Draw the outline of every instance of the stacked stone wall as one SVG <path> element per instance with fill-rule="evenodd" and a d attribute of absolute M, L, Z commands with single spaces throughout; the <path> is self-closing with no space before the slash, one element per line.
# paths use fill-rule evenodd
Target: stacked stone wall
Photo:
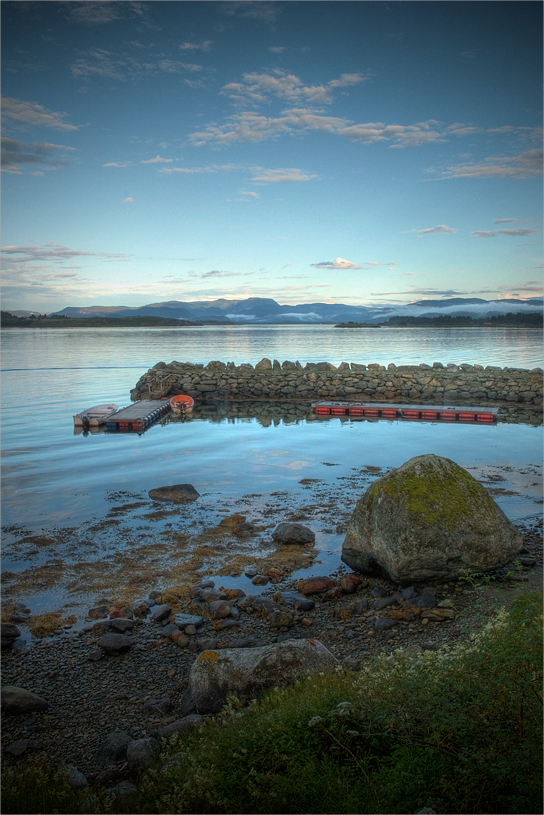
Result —
<path fill-rule="evenodd" d="M 204 366 L 186 362 L 158 363 L 144 374 L 130 393 L 133 400 L 185 393 L 193 397 L 197 403 L 252 399 L 289 401 L 342 400 L 434 404 L 504 404 L 523 403 L 536 406 L 542 405 L 542 368 L 532 370 L 463 364 L 445 366 L 440 363 L 406 366 L 347 363 L 343 362 L 337 367 L 327 362 L 301 364 L 297 362 L 264 359 L 255 365 L 213 361 Z"/>

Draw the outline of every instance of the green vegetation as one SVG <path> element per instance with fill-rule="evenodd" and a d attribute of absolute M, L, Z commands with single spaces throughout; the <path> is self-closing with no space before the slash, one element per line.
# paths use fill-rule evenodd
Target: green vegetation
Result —
<path fill-rule="evenodd" d="M 373 484 L 368 494 L 368 500 L 377 499 L 382 490 L 392 499 L 397 506 L 403 505 L 415 523 L 425 526 L 440 523 L 447 529 L 452 529 L 458 521 L 466 512 L 468 498 L 471 504 L 476 500 L 480 502 L 481 513 L 493 511 L 494 501 L 482 485 L 460 466 L 446 471 L 428 462 L 424 467 L 424 478 L 411 469 L 401 467 L 394 470 Z"/>
<path fill-rule="evenodd" d="M 290 689 L 275 689 L 244 710 L 234 697 L 221 714 L 179 740 L 172 739 L 161 756 L 162 768 L 148 773 L 140 780 L 137 799 L 131 802 L 131 813 L 414 813 L 427 806 L 440 813 L 542 813 L 542 592 L 532 592 L 516 600 L 509 611 L 502 610 L 467 642 L 410 657 L 398 652 L 373 659 L 360 673 L 342 671 L 308 678 Z M 78 812 L 73 801 L 64 804 L 57 781 L 41 767 L 5 772 L 2 787 L 2 812 Z M 115 804 L 102 803 L 99 812 L 116 811 Z"/>
<path fill-rule="evenodd" d="M 20 317 L 12 315 L 8 312 L 2 311 L 0 315 L 2 327 L 41 328 L 85 328 L 108 327 L 120 328 L 127 327 L 146 327 L 193 326 L 204 325 L 201 321 L 195 322 L 173 318 L 168 318 L 152 316 L 145 316 L 118 318 L 97 317 L 81 318 L 74 318 L 61 315 L 49 316 L 45 314 L 36 316 Z"/>
<path fill-rule="evenodd" d="M 483 326 L 496 327 L 524 327 L 541 328 L 543 324 L 543 313 L 508 312 L 504 315 L 481 318 L 473 318 L 469 316 L 451 315 L 441 315 L 434 317 L 397 316 L 389 318 L 386 322 L 381 324 L 385 327 L 450 327 L 454 328 L 461 327 L 479 327 Z"/>

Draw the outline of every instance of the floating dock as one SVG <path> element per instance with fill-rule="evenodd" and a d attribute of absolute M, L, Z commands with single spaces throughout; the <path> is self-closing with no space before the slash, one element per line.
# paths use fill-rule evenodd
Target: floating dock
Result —
<path fill-rule="evenodd" d="M 161 417 L 170 411 L 170 405 L 168 400 L 163 399 L 161 400 L 144 400 L 136 402 L 129 406 L 120 410 L 112 416 L 108 418 L 106 425 L 107 430 L 112 431 L 141 431 L 147 428 Z"/>
<path fill-rule="evenodd" d="M 311 404 L 317 415 L 341 416 L 373 418 L 415 420 L 490 424 L 496 421 L 498 408 L 488 407 L 462 407 L 446 406 L 402 405 L 374 403 L 327 401 L 322 401 Z"/>

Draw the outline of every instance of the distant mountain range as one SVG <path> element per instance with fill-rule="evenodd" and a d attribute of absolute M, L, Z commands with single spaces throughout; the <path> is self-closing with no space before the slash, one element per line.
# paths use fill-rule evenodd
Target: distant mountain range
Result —
<path fill-rule="evenodd" d="M 488 300 L 477 298 L 453 298 L 437 300 L 423 300 L 402 306 L 382 306 L 370 307 L 341 304 L 315 303 L 293 305 L 281 305 L 271 298 L 250 298 L 242 300 L 219 299 L 212 301 L 172 301 L 153 303 L 141 307 L 109 306 L 68 307 L 51 315 L 78 318 L 105 317 L 116 318 L 154 316 L 194 321 L 203 320 L 234 324 L 307 324 L 351 322 L 382 323 L 393 317 L 410 317 L 463 316 L 481 319 L 513 313 L 535 314 L 543 311 L 543 298 Z M 10 312 L 20 317 L 33 312 Z"/>
<path fill-rule="evenodd" d="M 476 298 L 453 298 L 438 300 L 421 300 L 405 306 L 390 306 L 370 307 L 341 304 L 315 303 L 292 305 L 281 305 L 271 298 L 249 298 L 242 300 L 219 299 L 212 301 L 195 301 L 191 302 L 173 301 L 155 303 L 135 308 L 122 306 L 112 307 L 91 306 L 78 308 L 69 307 L 55 313 L 72 317 L 91 317 L 95 316 L 116 317 L 157 316 L 196 321 L 204 319 L 236 324 L 259 323 L 282 323 L 299 324 L 352 322 L 382 323 L 394 316 L 432 317 L 446 314 L 482 318 L 503 315 L 509 312 L 537 313 L 543 310 L 543 298 L 491 300 Z"/>

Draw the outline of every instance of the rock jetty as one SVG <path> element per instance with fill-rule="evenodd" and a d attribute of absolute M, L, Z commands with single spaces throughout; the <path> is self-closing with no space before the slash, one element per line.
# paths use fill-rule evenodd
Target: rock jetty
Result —
<path fill-rule="evenodd" d="M 168 364 L 160 361 L 140 378 L 130 395 L 135 400 L 185 393 L 193 397 L 197 403 L 252 399 L 290 401 L 333 399 L 438 404 L 463 403 L 505 405 L 520 403 L 536 406 L 542 405 L 543 384 L 541 367 L 530 370 L 515 368 L 462 364 L 422 363 L 418 366 L 396 366 L 393 362 L 386 366 L 375 363 L 363 364 L 343 362 L 336 366 L 329 362 L 309 363 L 303 366 L 300 362 L 272 360 L 265 358 L 254 366 L 248 363 L 236 365 L 232 362 L 212 361 L 205 365 L 174 361 Z"/>

